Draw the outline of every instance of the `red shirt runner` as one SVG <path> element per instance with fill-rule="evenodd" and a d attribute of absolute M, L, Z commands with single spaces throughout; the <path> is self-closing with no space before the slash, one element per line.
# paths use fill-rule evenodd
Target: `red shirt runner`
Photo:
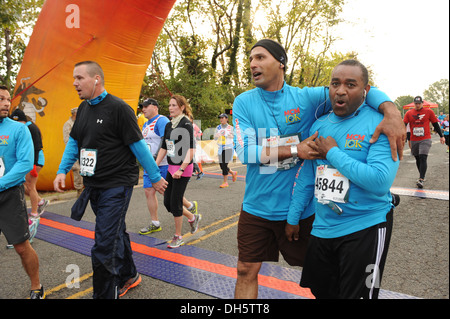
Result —
<path fill-rule="evenodd" d="M 403 120 L 405 124 L 410 123 L 411 138 L 410 136 L 411 141 L 419 141 L 427 139 L 431 139 L 430 128 L 430 124 L 429 126 L 430 120 L 433 124 L 439 121 L 433 111 L 429 108 L 422 107 L 418 112 L 416 109 L 409 110 L 405 115 Z"/>

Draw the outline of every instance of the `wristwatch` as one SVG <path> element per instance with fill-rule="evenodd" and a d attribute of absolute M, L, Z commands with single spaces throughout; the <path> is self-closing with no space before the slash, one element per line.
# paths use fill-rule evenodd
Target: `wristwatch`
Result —
<path fill-rule="evenodd" d="M 296 159 L 298 157 L 297 146 L 298 145 L 291 145 L 290 148 L 292 158 Z"/>
<path fill-rule="evenodd" d="M 179 171 L 184 172 L 184 168 L 183 170 L 180 166 Z"/>

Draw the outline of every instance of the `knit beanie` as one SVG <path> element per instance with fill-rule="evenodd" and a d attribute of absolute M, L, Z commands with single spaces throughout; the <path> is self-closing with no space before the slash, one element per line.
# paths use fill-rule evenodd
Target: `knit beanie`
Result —
<path fill-rule="evenodd" d="M 278 42 L 268 39 L 263 39 L 259 41 L 252 47 L 252 49 L 258 46 L 260 46 L 266 49 L 275 59 L 281 63 L 286 66 L 287 60 L 287 56 L 285 50 Z"/>

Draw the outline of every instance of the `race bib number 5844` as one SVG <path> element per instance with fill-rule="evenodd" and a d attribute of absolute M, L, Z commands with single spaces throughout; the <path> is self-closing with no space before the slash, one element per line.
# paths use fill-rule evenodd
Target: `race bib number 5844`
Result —
<path fill-rule="evenodd" d="M 318 202 L 326 204 L 330 201 L 341 203 L 347 202 L 348 194 L 350 183 L 348 179 L 343 175 L 338 172 L 334 167 L 327 165 L 319 165 L 316 170 L 315 191 L 315 197 L 317 198 Z"/>

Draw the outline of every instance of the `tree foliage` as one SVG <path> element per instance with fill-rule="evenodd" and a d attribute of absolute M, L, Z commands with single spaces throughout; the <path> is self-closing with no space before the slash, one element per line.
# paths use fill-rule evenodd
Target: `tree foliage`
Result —
<path fill-rule="evenodd" d="M 439 106 L 439 110 L 447 114 L 449 113 L 449 79 L 442 79 L 439 81 L 435 82 L 429 86 L 429 88 L 424 91 L 423 96 L 424 99 L 430 102 L 437 103 Z"/>
<path fill-rule="evenodd" d="M 285 79 L 289 84 L 302 87 L 326 85 L 335 64 L 347 58 L 356 58 L 357 54 L 353 52 L 347 53 L 329 52 L 335 39 L 329 30 L 338 23 L 344 0 L 281 0 L 274 4 L 269 0 L 180 0 L 176 4 L 167 20 L 156 45 L 149 74 L 158 74 L 158 76 L 149 75 L 144 86 L 148 85 L 152 90 L 143 89 L 143 98 L 150 95 L 163 97 L 164 103 L 168 101 L 171 92 L 185 95 L 190 102 L 196 119 L 202 119 L 202 125 L 216 125 L 218 114 L 231 107 L 236 96 L 246 90 L 253 87 L 248 59 L 251 48 L 259 39 L 270 38 L 280 42 L 286 49 L 288 56 L 288 72 Z M 166 83 L 168 89 L 160 85 L 155 87 L 148 80 L 155 79 Z"/>
<path fill-rule="evenodd" d="M 259 39 L 270 38 L 279 41 L 286 49 L 288 56 L 286 82 L 298 87 L 327 85 L 333 68 L 338 62 L 348 58 L 357 58 L 357 52 L 332 52 L 331 48 L 335 40 L 331 29 L 340 22 L 339 16 L 345 0 L 280 0 L 275 2 L 268 0 L 178 0 L 166 22 L 156 44 L 149 68 L 141 90 L 141 98 L 152 97 L 157 99 L 161 106 L 161 113 L 168 114 L 167 105 L 171 94 L 180 94 L 185 96 L 192 106 L 195 118 L 201 120 L 204 127 L 215 126 L 218 122 L 217 115 L 232 107 L 234 99 L 237 95 L 253 87 L 248 58 L 251 48 Z M 1 8 L 0 12 L 1 32 L 0 47 L 3 57 L 0 67 L 0 81 L 10 86 L 14 81 L 24 53 L 27 36 L 25 30 L 30 30 L 37 17 L 44 0 L 0 0 Z"/>
<path fill-rule="evenodd" d="M 410 95 L 407 95 L 403 96 L 398 96 L 394 103 L 397 107 L 397 108 L 402 114 L 403 116 L 406 111 L 403 108 L 403 106 L 411 103 L 414 101 L 414 97 Z"/>
<path fill-rule="evenodd" d="M 2 58 L 0 61 L 0 83 L 10 88 L 13 86 L 15 78 L 17 74 L 25 51 L 27 39 L 30 35 L 29 33 L 36 20 L 36 19 L 45 0 L 0 0 L 0 49 Z"/>

